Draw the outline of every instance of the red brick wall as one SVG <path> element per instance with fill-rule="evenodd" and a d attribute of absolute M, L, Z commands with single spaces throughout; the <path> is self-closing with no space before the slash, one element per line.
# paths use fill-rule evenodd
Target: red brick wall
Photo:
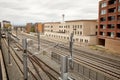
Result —
<path fill-rule="evenodd" d="M 120 40 L 107 39 L 105 39 L 105 46 L 106 48 L 118 53 L 120 53 Z"/>

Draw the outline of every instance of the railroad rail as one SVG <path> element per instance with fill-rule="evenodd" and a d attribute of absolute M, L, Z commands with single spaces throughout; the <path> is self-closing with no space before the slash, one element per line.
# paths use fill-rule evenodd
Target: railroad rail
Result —
<path fill-rule="evenodd" d="M 45 72 L 45 74 L 49 77 L 50 80 L 57 80 L 60 75 L 60 73 L 54 70 L 53 68 L 49 67 L 50 66 L 42 61 L 42 60 L 39 59 L 37 56 L 33 55 L 33 53 L 30 52 L 29 50 L 27 52 L 28 53 L 28 56 L 33 66 L 38 65 L 38 67 L 42 70 L 43 70 L 43 72 Z M 14 43 L 14 44 L 18 49 L 20 49 L 21 51 L 23 51 L 22 45 L 18 43 Z M 43 68 L 44 66 L 47 67 L 47 70 L 46 70 Z M 19 57 L 16 52 L 16 54 Z M 39 72 L 36 70 L 36 72 Z M 52 74 L 50 72 L 52 72 Z M 53 76 L 52 74 L 54 74 Z M 42 80 L 44 80 L 43 78 Z M 35 62 L 33 63 L 33 62 Z M 34 64 L 34 63 L 36 63 Z M 57 74 L 55 75 L 55 74 Z M 20 59 L 20 58 L 19 59 Z M 40 75 L 39 76 L 40 76 Z"/>
<path fill-rule="evenodd" d="M 120 61 L 115 60 L 113 59 L 98 55 L 84 51 L 80 50 L 74 48 L 73 50 L 74 56 L 74 61 L 80 64 L 81 64 L 91 67 L 93 70 L 93 68 L 99 72 L 100 72 L 116 80 L 120 79 Z M 56 54 L 60 55 L 64 55 L 63 53 L 65 52 L 61 52 L 61 50 L 62 50 L 68 52 L 68 53 L 65 54 L 68 54 L 69 56 L 69 47 L 68 49 L 69 46 L 62 45 L 58 45 L 56 48 L 56 50 L 54 47 L 54 50 L 58 51 L 57 52 Z M 55 44 L 55 42 L 53 42 L 41 39 L 41 42 L 45 44 L 52 45 L 50 44 Z M 59 49 L 61 49 L 60 51 Z"/>
<path fill-rule="evenodd" d="M 20 67 L 20 63 L 19 65 L 15 58 L 11 53 L 9 53 L 12 57 L 17 65 L 21 73 L 24 75 L 23 72 L 22 68 Z M 17 54 L 13 47 L 11 47 L 11 50 L 14 51 L 15 55 L 20 61 L 23 66 L 23 61 Z M 35 80 L 37 80 L 37 79 L 34 74 L 29 68 L 28 66 L 28 69 L 29 73 L 33 76 Z M 5 46 L 8 46 L 6 40 L 4 38 L 3 41 L 5 44 Z"/>

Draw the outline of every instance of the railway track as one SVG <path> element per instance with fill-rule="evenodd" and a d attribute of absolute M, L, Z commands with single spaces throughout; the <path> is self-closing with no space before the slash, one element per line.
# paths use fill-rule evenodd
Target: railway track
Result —
<path fill-rule="evenodd" d="M 107 75 L 112 77 L 117 80 L 118 79 L 120 79 L 120 61 L 115 60 L 113 59 L 98 55 L 92 53 L 88 53 L 88 52 L 76 49 L 73 49 L 74 59 L 74 61 L 78 62 L 76 63 L 81 63 L 93 68 Z M 56 51 L 59 49 L 64 50 L 68 52 L 68 56 L 69 54 L 69 50 L 68 46 L 63 45 L 59 45 L 55 48 L 57 48 Z M 45 44 L 49 44 L 47 45 L 54 44 L 56 43 L 54 42 L 53 42 L 41 39 L 41 43 L 42 42 Z M 61 53 L 64 53 L 60 51 L 58 52 L 59 54 L 57 55 L 65 55 Z"/>
<path fill-rule="evenodd" d="M 97 55 L 83 51 L 82 50 L 74 49 L 73 52 L 75 60 L 79 62 L 81 61 L 85 62 L 83 63 L 87 65 L 88 63 L 89 65 L 87 66 L 90 66 L 100 71 L 105 73 L 110 76 L 112 75 L 114 78 L 120 79 L 120 61 L 115 60 L 105 57 Z M 68 51 L 68 56 L 69 54 L 69 50 L 68 45 L 66 48 L 63 44 L 63 46 L 59 46 L 59 45 L 55 48 L 61 48 L 61 50 L 64 49 L 67 51 Z M 43 42 L 46 42 L 44 43 L 49 44 L 50 42 L 49 40 L 48 42 L 44 40 Z M 79 59 L 83 57 L 85 59 L 81 60 L 83 59 Z M 59 55 L 60 53 L 60 52 L 63 53 L 65 52 L 62 52 L 60 50 Z M 53 41 L 52 44 L 54 43 Z"/>
<path fill-rule="evenodd" d="M 49 78 L 51 80 L 57 80 L 60 75 L 61 74 L 53 69 L 54 68 L 49 67 L 49 65 L 45 63 L 40 59 L 34 55 L 32 55 L 34 54 L 29 51 L 26 52 L 28 52 L 28 56 L 31 61 L 34 61 L 34 63 L 32 62 L 33 65 L 35 63 L 36 66 L 37 64 L 39 68 L 43 70 L 44 73 L 45 71 L 45 73 Z M 17 48 L 21 49 L 19 50 L 23 50 L 23 49 L 21 45 L 17 43 L 18 44 L 15 44 Z M 45 66 L 47 70 L 44 69 Z M 43 80 L 45 80 L 44 78 Z M 52 74 L 51 75 L 51 73 L 52 73 Z M 53 74 L 55 75 L 52 75 Z M 47 78 L 47 80 L 48 80 L 48 79 Z"/>
<path fill-rule="evenodd" d="M 19 65 L 15 58 L 12 54 L 10 54 L 14 60 L 18 67 L 21 73 L 24 75 L 23 71 L 20 65 L 20 63 Z M 22 65 L 23 65 L 23 62 L 21 58 L 19 57 L 14 49 L 14 48 L 11 47 L 11 50 L 16 54 L 14 55 L 18 58 Z M 29 73 L 33 76 L 35 80 L 37 80 L 37 79 L 32 71 L 28 68 Z M 4 38 L 3 42 L 5 43 L 5 46 L 8 46 L 6 40 Z"/>
<path fill-rule="evenodd" d="M 108 76 L 112 77 L 113 79 L 118 80 L 120 79 L 120 70 L 113 67 L 113 66 L 117 66 L 116 65 L 110 66 L 107 65 L 107 67 L 104 63 L 104 66 L 102 61 L 102 63 L 92 60 L 94 59 L 89 59 L 89 57 L 82 58 L 84 57 L 82 56 L 73 55 L 74 61 L 80 64 L 83 64 L 94 69 L 96 69 L 96 70 L 101 72 L 107 75 Z M 62 55 L 68 54 L 69 56 L 69 52 L 64 53 L 62 52 L 61 51 L 61 50 L 56 49 L 56 52 L 54 48 L 55 53 L 61 56 Z"/>

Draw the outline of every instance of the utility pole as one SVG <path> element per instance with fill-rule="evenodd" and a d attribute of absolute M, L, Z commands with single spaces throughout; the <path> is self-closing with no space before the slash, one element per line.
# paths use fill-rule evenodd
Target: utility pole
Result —
<path fill-rule="evenodd" d="M 74 33 L 72 32 L 70 36 L 70 41 L 69 45 L 70 57 L 66 56 L 62 56 L 61 59 L 61 78 L 60 76 L 59 80 L 75 80 L 71 78 L 68 76 L 68 71 L 69 67 L 71 69 L 73 69 L 73 39 Z"/>
<path fill-rule="evenodd" d="M 73 35 L 74 37 L 73 31 L 70 36 L 70 41 L 69 48 L 70 54 L 69 63 L 70 69 L 73 69 Z"/>
<path fill-rule="evenodd" d="M 24 51 L 23 49 L 23 63 L 24 75 L 24 80 L 28 80 L 28 74 L 27 61 L 27 39 L 22 39 L 22 43 Z"/>
<path fill-rule="evenodd" d="M 40 33 L 38 29 L 38 23 L 37 25 L 37 30 L 38 42 L 38 51 L 40 51 Z"/>

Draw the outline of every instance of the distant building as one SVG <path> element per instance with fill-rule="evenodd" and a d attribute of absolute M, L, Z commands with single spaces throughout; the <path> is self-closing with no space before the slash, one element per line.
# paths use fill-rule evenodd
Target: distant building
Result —
<path fill-rule="evenodd" d="M 101 0 L 99 3 L 99 23 L 98 32 L 99 44 L 104 46 L 108 49 L 114 50 L 115 51 L 120 52 L 120 0 Z"/>
<path fill-rule="evenodd" d="M 44 27 L 42 23 L 35 23 L 35 32 L 45 33 L 44 32 Z"/>
<path fill-rule="evenodd" d="M 32 24 L 33 23 L 27 23 L 26 26 L 26 32 L 29 33 L 31 32 Z"/>
<path fill-rule="evenodd" d="M 50 38 L 63 41 L 68 41 L 68 43 L 70 39 L 70 35 L 73 31 L 74 35 L 74 41 L 76 45 L 84 46 L 87 45 L 96 45 L 97 43 L 97 36 L 96 38 L 97 32 L 97 24 L 98 26 L 97 20 L 73 20 L 69 21 L 64 21 L 64 23 L 56 22 L 54 22 L 44 23 L 44 29 L 45 33 L 44 34 L 49 38 Z"/>

